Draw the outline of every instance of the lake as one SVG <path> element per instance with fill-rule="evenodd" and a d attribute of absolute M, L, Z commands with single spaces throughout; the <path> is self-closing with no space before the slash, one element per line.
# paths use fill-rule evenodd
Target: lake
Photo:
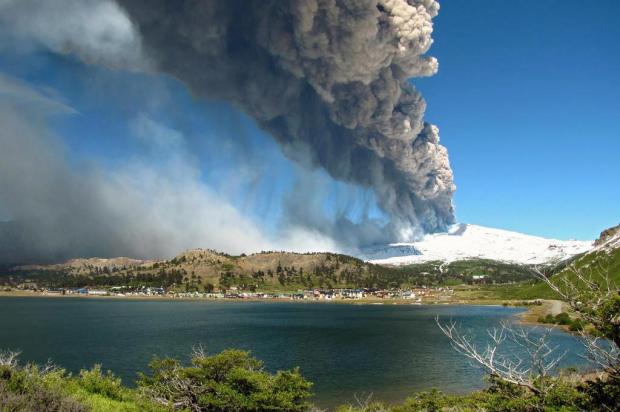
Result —
<path fill-rule="evenodd" d="M 513 319 L 522 309 L 490 306 L 412 305 L 372 305 L 260 302 L 162 301 L 73 298 L 0 297 L 0 349 L 22 350 L 21 361 L 45 362 L 49 359 L 72 372 L 100 363 L 131 384 L 139 371 L 145 371 L 153 355 L 177 357 L 186 361 L 193 346 L 202 344 L 210 354 L 231 347 L 250 350 L 271 371 L 299 366 L 303 375 L 315 383 L 316 403 L 324 407 L 355 401 L 356 397 L 366 399 L 371 393 L 373 398 L 390 402 L 400 401 L 417 391 L 433 388 L 456 394 L 484 387 L 483 374 L 472 367 L 465 358 L 454 351 L 435 323 L 435 317 L 446 320 L 452 319 L 482 338 L 487 328 L 499 325 L 500 321 Z M 564 366 L 583 365 L 579 341 L 573 336 L 554 329 L 552 336 L 554 343 L 569 351 L 563 362 Z"/>

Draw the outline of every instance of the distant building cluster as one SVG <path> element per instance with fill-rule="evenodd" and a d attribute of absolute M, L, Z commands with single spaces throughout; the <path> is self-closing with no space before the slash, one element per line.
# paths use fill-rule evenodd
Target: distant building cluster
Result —
<path fill-rule="evenodd" d="M 168 294 L 165 288 L 159 287 L 149 287 L 133 288 L 122 286 L 117 286 L 106 289 L 78 288 L 50 288 L 42 290 L 44 295 L 79 295 L 102 296 L 163 296 Z"/>
<path fill-rule="evenodd" d="M 139 297 L 151 297 L 221 299 L 257 299 L 299 300 L 318 301 L 353 300 L 367 299 L 378 300 L 390 299 L 409 300 L 413 303 L 421 303 L 425 301 L 433 301 L 449 299 L 453 292 L 452 288 L 440 287 L 425 287 L 389 289 L 369 288 L 358 289 L 340 288 L 322 288 L 303 290 L 292 292 L 249 292 L 240 290 L 234 286 L 218 292 L 201 292 L 197 291 L 183 292 L 168 290 L 162 287 L 140 287 L 116 286 L 108 288 L 48 288 L 41 291 L 45 295 L 71 295 L 94 296 Z"/>

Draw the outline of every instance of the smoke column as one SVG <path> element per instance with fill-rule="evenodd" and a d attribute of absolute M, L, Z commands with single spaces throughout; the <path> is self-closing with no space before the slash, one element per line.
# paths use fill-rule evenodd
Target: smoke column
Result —
<path fill-rule="evenodd" d="M 425 232 L 441 231 L 454 221 L 452 196 L 455 189 L 446 148 L 439 144 L 438 128 L 424 121 L 425 101 L 409 80 L 437 72 L 437 60 L 425 55 L 432 43 L 432 22 L 440 6 L 432 0 L 0 0 L 0 52 L 26 53 L 42 49 L 54 53 L 71 55 L 90 65 L 141 72 L 166 74 L 179 80 L 198 98 L 227 101 L 250 116 L 277 141 L 286 155 L 300 165 L 299 181 L 283 201 L 281 239 L 298 229 L 308 232 L 310 238 L 329 238 L 350 252 L 372 244 L 411 240 Z M 38 114 L 29 125 L 30 110 L 14 110 L 15 102 L 33 93 L 28 87 L 0 77 L 0 115 L 5 119 L 0 138 L 15 151 L 0 151 L 6 173 L 0 175 L 0 191 L 6 194 L 0 204 L 0 215 L 26 222 L 43 221 L 30 227 L 49 227 L 50 236 L 40 236 L 41 230 L 29 231 L 42 247 L 36 256 L 110 255 L 119 251 L 108 246 L 134 244 L 125 236 L 128 219 L 133 233 L 146 233 L 141 238 L 171 239 L 173 235 L 186 238 L 167 242 L 161 250 L 138 250 L 123 248 L 135 256 L 156 256 L 173 253 L 183 247 L 209 246 L 232 251 L 230 238 L 204 238 L 200 233 L 214 233 L 219 230 L 197 230 L 194 237 L 179 229 L 178 216 L 220 219 L 228 227 L 239 215 L 210 208 L 218 197 L 193 180 L 194 169 L 186 167 L 187 183 L 176 182 L 166 198 L 180 198 L 194 187 L 192 204 L 160 211 L 165 218 L 146 221 L 132 217 L 143 201 L 115 210 L 117 202 L 104 196 L 110 183 L 94 177 L 79 190 L 53 197 L 81 179 L 54 150 L 45 155 L 54 174 L 41 167 L 31 169 L 46 178 L 53 175 L 61 187 L 32 185 L 14 164 L 30 164 L 29 153 L 45 154 L 43 147 L 51 147 L 47 117 L 57 113 Z M 323 170 L 332 178 L 371 192 L 390 223 L 366 217 L 353 221 L 339 209 L 326 214 L 323 208 L 324 189 L 307 169 Z M 75 251 L 74 242 L 84 238 L 81 221 L 106 222 L 103 229 L 88 234 L 94 245 Z M 25 207 L 30 193 L 43 210 L 73 211 L 77 213 L 47 214 Z M 121 181 L 135 181 L 136 198 L 148 199 L 149 190 L 142 194 L 140 180 L 127 173 Z M 87 196 L 89 189 L 96 201 L 89 209 L 69 200 Z M 38 148 L 30 150 L 18 131 L 25 127 Z M 180 163 L 192 161 L 187 149 L 169 154 Z M 248 250 L 265 243 L 255 238 Z M 59 241 L 57 234 L 65 234 L 72 238 Z M 78 215 L 85 217 L 72 223 L 70 217 Z M 5 241 L 10 250 L 17 242 Z M 232 131 L 223 138 L 236 139 Z"/>
<path fill-rule="evenodd" d="M 251 116 L 279 142 L 287 156 L 305 165 L 322 168 L 335 179 L 369 188 L 375 192 L 379 206 L 391 220 L 382 231 L 386 240 L 408 240 L 423 232 L 441 231 L 454 221 L 452 197 L 455 188 L 446 149 L 439 144 L 438 128 L 424 121 L 425 101 L 409 81 L 411 77 L 430 76 L 437 72 L 437 60 L 425 55 L 432 43 L 432 19 L 438 14 L 439 4 L 433 0 L 237 0 L 215 1 L 183 0 L 117 0 L 137 29 L 144 51 L 156 68 L 184 82 L 197 97 L 229 101 Z"/>

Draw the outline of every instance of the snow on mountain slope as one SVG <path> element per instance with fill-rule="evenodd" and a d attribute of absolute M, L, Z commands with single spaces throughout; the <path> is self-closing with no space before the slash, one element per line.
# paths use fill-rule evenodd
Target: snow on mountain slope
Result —
<path fill-rule="evenodd" d="M 366 251 L 363 257 L 373 263 L 399 265 L 418 263 L 430 261 L 454 261 L 475 258 L 496 260 L 506 262 L 524 264 L 537 264 L 548 263 L 563 260 L 577 254 L 589 251 L 593 246 L 593 242 L 572 240 L 566 241 L 550 239 L 503 230 L 468 224 L 457 224 L 452 226 L 447 233 L 442 233 L 425 235 L 421 241 L 410 243 L 397 243 L 388 245 L 384 247 L 376 247 Z"/>

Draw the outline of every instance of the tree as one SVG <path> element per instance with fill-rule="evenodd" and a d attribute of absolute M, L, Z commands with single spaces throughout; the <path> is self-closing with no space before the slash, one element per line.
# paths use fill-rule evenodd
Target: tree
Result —
<path fill-rule="evenodd" d="M 250 356 L 250 352 L 235 350 L 227 350 L 213 356 L 208 356 L 199 348 L 194 350 L 190 366 L 184 367 L 175 359 L 154 359 L 150 365 L 152 372 L 150 376 L 142 375 L 138 384 L 145 395 L 158 403 L 177 410 L 201 411 L 288 411 L 293 412 L 310 410 L 311 406 L 308 400 L 311 395 L 311 383 L 302 378 L 298 370 L 280 371 L 273 375 L 263 370 L 262 362 Z"/>
<path fill-rule="evenodd" d="M 547 276 L 539 269 L 535 270 L 536 275 L 561 297 L 573 310 L 578 318 L 585 323 L 591 325 L 595 332 L 582 330 L 580 334 L 585 344 L 589 359 L 608 373 L 611 377 L 620 380 L 620 289 L 612 280 L 609 266 L 604 267 L 600 265 L 594 264 L 587 267 L 580 267 L 573 263 L 561 273 L 552 278 Z M 601 338 L 607 339 L 611 344 L 604 343 Z"/>
<path fill-rule="evenodd" d="M 586 395 L 587 403 L 576 406 L 590 410 L 617 410 L 620 400 L 620 290 L 611 280 L 610 270 L 592 262 L 588 265 L 575 263 L 554 276 L 548 276 L 540 269 L 535 270 L 536 276 L 560 296 L 571 307 L 581 326 L 580 334 L 588 357 L 601 371 L 597 378 L 573 387 Z M 437 319 L 438 326 L 450 340 L 454 348 L 488 372 L 495 383 L 496 388 L 506 384 L 525 389 L 526 393 L 518 392 L 520 397 L 527 397 L 528 393 L 537 399 L 538 406 L 532 410 L 543 409 L 547 406 L 546 399 L 558 387 L 567 385 L 561 377 L 553 376 L 552 372 L 559 362 L 563 355 L 550 345 L 548 339 L 549 331 L 536 338 L 530 331 L 507 324 L 488 331 L 489 339 L 483 349 L 477 347 L 472 338 L 459 330 L 454 322 L 443 324 Z M 507 342 L 511 342 L 525 350 L 525 359 L 516 353 L 506 354 L 501 352 L 501 347 Z M 586 329 L 583 324 L 590 325 Z"/>
<path fill-rule="evenodd" d="M 548 343 L 549 329 L 541 335 L 536 337 L 527 330 L 503 323 L 500 328 L 494 328 L 488 331 L 489 340 L 482 350 L 474 342 L 473 337 L 459 331 L 455 323 L 441 324 L 437 319 L 437 324 L 441 330 L 450 340 L 455 349 L 473 361 L 485 370 L 494 378 L 526 388 L 537 395 L 544 395 L 553 385 L 549 378 L 551 373 L 565 354 L 557 354 L 557 347 L 553 347 Z M 512 343 L 523 351 L 522 353 L 503 351 L 507 343 Z"/>

